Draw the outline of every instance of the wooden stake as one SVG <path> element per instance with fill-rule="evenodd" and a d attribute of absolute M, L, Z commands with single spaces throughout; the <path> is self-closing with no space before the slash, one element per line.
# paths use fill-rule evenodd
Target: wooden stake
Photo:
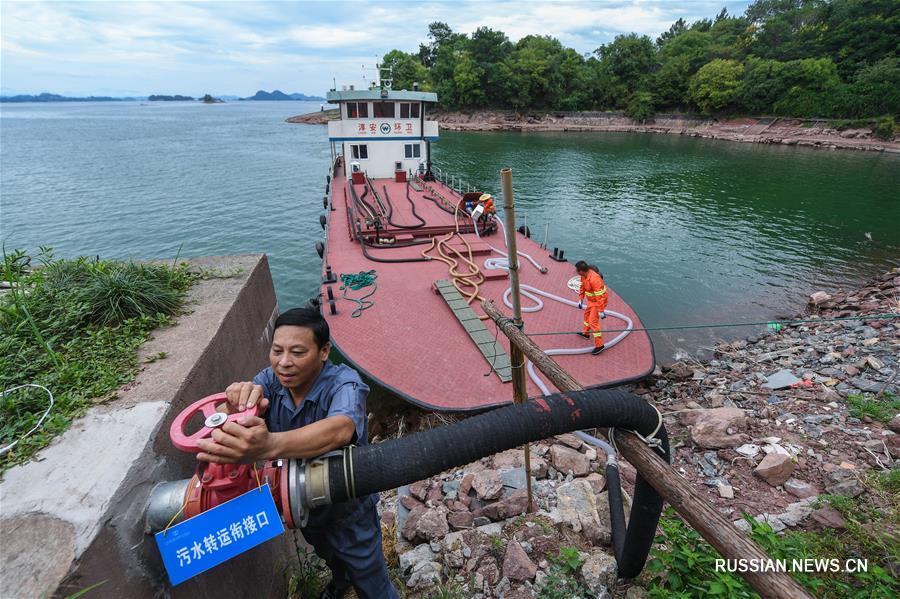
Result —
<path fill-rule="evenodd" d="M 513 310 L 513 319 L 517 328 L 521 333 L 524 325 L 521 315 L 521 306 L 519 276 L 519 263 L 517 255 L 517 242 L 515 234 L 515 218 L 514 201 L 512 185 L 512 169 L 504 168 L 500 172 L 504 205 L 505 229 Z M 515 403 L 522 403 L 526 401 L 527 395 L 525 372 L 525 359 L 521 348 L 511 343 L 510 355 L 513 389 L 513 398 Z M 530 513 L 534 511 L 531 477 L 530 444 L 524 445 L 525 471 L 528 504 L 526 509 Z"/>
<path fill-rule="evenodd" d="M 726 559 L 756 560 L 747 564 L 771 564 L 771 558 L 750 538 L 736 529 L 726 518 L 683 478 L 633 433 L 616 429 L 615 434 L 615 443 L 623 457 L 631 463 L 650 485 L 672 505 L 681 516 L 703 536 Z M 518 347 L 555 386 L 562 391 L 581 391 L 583 387 L 509 320 L 503 319 L 503 314 L 492 301 L 482 302 L 482 307 L 509 339 L 512 347 Z M 813 598 L 800 584 L 787 573 L 770 571 L 738 573 L 764 598 L 780 599 Z"/>

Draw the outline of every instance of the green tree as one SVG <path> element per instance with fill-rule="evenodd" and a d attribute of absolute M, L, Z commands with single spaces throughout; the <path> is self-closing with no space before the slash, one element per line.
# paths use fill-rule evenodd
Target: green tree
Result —
<path fill-rule="evenodd" d="M 742 78 L 745 66 L 734 60 L 716 59 L 700 68 L 691 80 L 689 86 L 691 98 L 703 111 L 708 113 L 725 108 L 731 104 L 734 99 Z"/>
<path fill-rule="evenodd" d="M 648 91 L 651 73 L 655 66 L 656 60 L 653 43 L 648 36 L 641 36 L 633 34 L 616 36 L 613 42 L 599 47 L 595 52 L 599 57 L 602 69 L 606 72 L 610 83 L 609 95 L 612 102 L 617 107 L 623 108 L 632 94 L 637 91 Z"/>
<path fill-rule="evenodd" d="M 900 115 L 900 57 L 888 57 L 861 69 L 858 73 L 853 84 L 853 92 L 860 102 L 859 112 L 861 116 L 889 115 L 887 114 Z"/>
<path fill-rule="evenodd" d="M 426 67 L 420 63 L 417 56 L 394 49 L 385 54 L 382 60 L 383 67 L 392 67 L 393 89 L 404 90 L 412 90 L 412 83 L 419 83 L 421 90 L 431 90 L 430 73 Z"/>
<path fill-rule="evenodd" d="M 684 106 L 689 102 L 688 87 L 690 79 L 708 60 L 708 55 L 712 40 L 709 32 L 687 31 L 673 39 L 661 48 L 657 55 L 660 66 L 654 77 L 654 88 L 657 100 L 661 105 L 670 106 Z"/>

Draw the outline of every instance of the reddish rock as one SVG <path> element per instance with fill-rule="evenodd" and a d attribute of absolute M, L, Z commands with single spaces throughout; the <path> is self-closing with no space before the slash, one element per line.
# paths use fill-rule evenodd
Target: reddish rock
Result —
<path fill-rule="evenodd" d="M 571 470 L 574 476 L 584 476 L 590 471 L 590 463 L 586 456 L 575 450 L 562 445 L 553 445 L 550 449 L 549 453 L 551 462 L 556 469 L 564 474 Z"/>
<path fill-rule="evenodd" d="M 493 458 L 494 468 L 503 471 L 523 467 L 525 462 L 524 457 L 524 451 L 520 449 L 512 449 L 496 454 Z M 540 479 L 546 477 L 548 469 L 546 460 L 532 452 L 531 459 L 531 473 L 535 478 Z"/>
<path fill-rule="evenodd" d="M 464 511 L 468 511 L 468 505 L 458 500 L 452 500 L 447 502 L 446 503 L 448 509 L 453 512 Z"/>
<path fill-rule="evenodd" d="M 769 485 L 776 486 L 784 484 L 790 477 L 796 466 L 789 456 L 781 453 L 774 452 L 765 456 L 761 463 L 754 469 L 754 474 L 766 481 Z"/>
<path fill-rule="evenodd" d="M 493 465 L 495 469 L 502 470 L 508 470 L 520 467 L 524 464 L 524 450 L 520 449 L 511 449 L 499 453 L 493 456 Z"/>
<path fill-rule="evenodd" d="M 423 481 L 418 481 L 414 483 L 409 486 L 410 494 L 414 497 L 424 502 L 427 496 L 427 492 L 430 485 L 430 480 L 425 480 Z"/>
<path fill-rule="evenodd" d="M 452 512 L 447 515 L 447 521 L 450 527 L 454 530 L 468 529 L 472 528 L 474 517 L 472 513 L 468 511 L 462 512 Z"/>
<path fill-rule="evenodd" d="M 405 495 L 399 496 L 399 501 L 403 507 L 409 510 L 413 510 L 417 507 L 424 507 L 424 505 L 418 500 L 411 496 Z"/>
<path fill-rule="evenodd" d="M 843 518 L 837 510 L 830 506 L 826 506 L 813 511 L 811 515 L 813 519 L 821 525 L 829 528 L 840 529 L 845 529 L 845 523 Z"/>
<path fill-rule="evenodd" d="M 566 434 L 556 435 L 555 439 L 561 443 L 573 449 L 577 450 L 581 448 L 583 444 L 583 441 L 575 435 L 571 433 L 564 433 Z"/>
<path fill-rule="evenodd" d="M 595 494 L 601 493 L 604 489 L 606 485 L 606 480 L 604 476 L 595 472 L 591 472 L 585 479 L 591 486 Z"/>
<path fill-rule="evenodd" d="M 426 501 L 430 501 L 432 504 L 436 505 L 442 502 L 443 498 L 442 485 L 438 484 L 429 489 L 426 496 Z"/>
<path fill-rule="evenodd" d="M 420 506 L 411 510 L 411 511 L 404 522 L 401 532 L 402 537 L 411 541 L 415 539 L 416 535 L 416 528 L 421 517 L 425 513 L 426 509 L 424 506 Z"/>
<path fill-rule="evenodd" d="M 537 567 L 531 560 L 519 543 L 518 541 L 513 540 L 508 543 L 502 569 L 503 576 L 507 577 L 510 580 L 519 582 L 533 579 L 537 571 Z"/>
<path fill-rule="evenodd" d="M 471 489 L 474 478 L 474 474 L 470 473 L 465 474 L 460 483 L 458 490 L 458 497 L 460 498 L 464 497 L 468 495 Z"/>
<path fill-rule="evenodd" d="M 796 497 L 802 499 L 818 495 L 818 490 L 808 482 L 802 481 L 795 478 L 789 478 L 783 485 L 785 490 Z"/>
<path fill-rule="evenodd" d="M 499 497 L 503 489 L 503 485 L 500 471 L 496 470 L 486 470 L 481 472 L 476 473 L 472 482 L 472 487 L 476 492 L 478 498 L 485 500 L 495 499 Z"/>
<path fill-rule="evenodd" d="M 390 527 L 394 526 L 396 523 L 396 515 L 394 511 L 385 510 L 381 516 L 381 523 L 383 526 Z"/>
<path fill-rule="evenodd" d="M 889 429 L 896 433 L 900 433 L 900 415 L 895 416 L 889 421 L 888 426 Z"/>
<path fill-rule="evenodd" d="M 743 410 L 736 408 L 717 408 L 706 410 L 693 410 L 683 413 L 681 420 L 682 424 L 689 426 L 692 440 L 697 446 L 708 449 L 716 449 L 736 447 L 748 442 L 750 438 L 746 435 L 738 432 L 747 429 L 749 420 Z"/>
<path fill-rule="evenodd" d="M 415 525 L 414 538 L 418 538 L 427 541 L 442 538 L 449 532 L 449 527 L 447 517 L 447 510 L 442 506 L 434 508 L 429 508 L 424 511 L 418 519 Z"/>
<path fill-rule="evenodd" d="M 527 512 L 527 489 L 521 489 L 515 491 L 506 498 L 502 500 L 488 504 L 472 512 L 474 517 L 486 517 L 494 521 L 503 520 Z"/>

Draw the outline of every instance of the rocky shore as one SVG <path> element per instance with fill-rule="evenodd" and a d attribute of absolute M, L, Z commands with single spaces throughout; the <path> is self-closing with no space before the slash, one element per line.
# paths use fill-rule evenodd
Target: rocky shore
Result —
<path fill-rule="evenodd" d="M 684 360 L 657 371 L 630 391 L 651 401 L 663 413 L 673 448 L 673 466 L 740 528 L 749 529 L 742 513 L 768 522 L 775 531 L 841 529 L 848 526 L 840 512 L 817 498 L 822 494 L 869 499 L 878 508 L 880 499 L 867 483 L 869 473 L 900 467 L 900 319 L 877 317 L 900 312 L 900 268 L 896 268 L 851 293 L 814 293 L 802 318 L 810 321 L 719 344 L 711 361 Z M 569 433 L 531 445 L 535 511 L 527 514 L 523 449 L 513 449 L 383 495 L 381 504 L 387 557 L 409 597 L 442 596 L 517 598 L 560 595 L 567 579 L 597 597 L 646 597 L 644 585 L 618 581 L 611 547 L 603 454 Z M 625 462 L 622 468 L 624 490 L 630 497 L 636 471 Z M 569 551 L 569 567 L 560 564 Z"/>
<path fill-rule="evenodd" d="M 444 130 L 467 131 L 599 131 L 661 133 L 752 143 L 792 145 L 825 149 L 846 149 L 900 153 L 900 143 L 896 139 L 889 142 L 874 138 L 870 129 L 848 129 L 841 131 L 830 127 L 828 120 L 807 120 L 784 118 L 739 118 L 722 120 L 688 115 L 670 114 L 658 114 L 648 123 L 639 123 L 618 112 L 574 112 L 518 113 L 511 111 L 474 111 L 470 112 L 432 112 L 431 116 L 436 119 Z"/>
<path fill-rule="evenodd" d="M 871 129 L 861 128 L 839 130 L 831 127 L 828 120 L 809 120 L 782 118 L 740 118 L 720 120 L 713 118 L 675 114 L 657 114 L 651 122 L 639 123 L 618 112 L 531 112 L 519 113 L 514 111 L 488 110 L 453 112 L 434 110 L 428 116 L 438 121 L 442 129 L 454 131 L 510 131 L 529 132 L 572 131 L 665 133 L 712 139 L 752 143 L 791 145 L 824 149 L 846 149 L 896 153 L 900 153 L 900 140 L 884 141 L 873 137 Z M 339 117 L 336 110 L 289 117 L 286 122 L 308 124 L 324 124 Z"/>

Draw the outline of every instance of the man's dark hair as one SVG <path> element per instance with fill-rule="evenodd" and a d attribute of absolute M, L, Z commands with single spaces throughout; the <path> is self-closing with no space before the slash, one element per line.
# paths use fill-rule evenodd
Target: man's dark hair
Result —
<path fill-rule="evenodd" d="M 273 331 L 282 326 L 298 326 L 308 328 L 312 331 L 318 348 L 321 349 L 329 342 L 330 336 L 329 326 L 326 321 L 317 310 L 306 308 L 294 308 L 281 313 L 277 318 L 274 325 Z"/>
<path fill-rule="evenodd" d="M 579 260 L 581 261 L 576 262 L 575 267 L 576 271 L 582 272 L 588 270 L 590 266 L 583 260 Z"/>

